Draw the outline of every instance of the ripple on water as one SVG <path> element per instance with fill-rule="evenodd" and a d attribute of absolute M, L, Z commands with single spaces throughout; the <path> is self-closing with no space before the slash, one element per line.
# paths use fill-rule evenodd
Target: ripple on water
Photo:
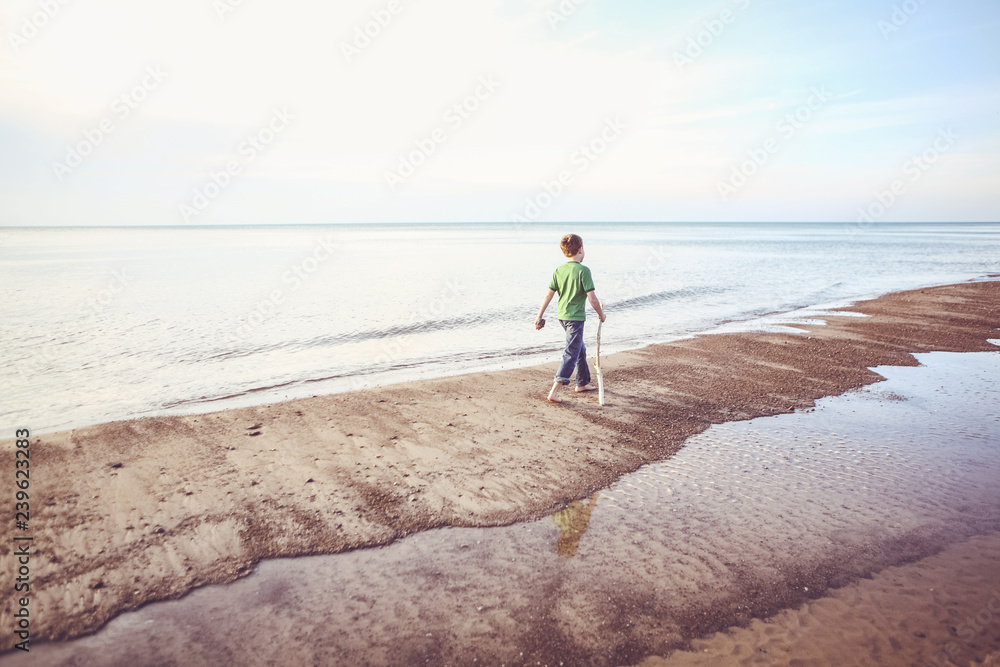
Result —
<path fill-rule="evenodd" d="M 229 585 L 200 589 L 177 601 L 153 604 L 117 618 L 98 634 L 72 642 L 33 647 L 31 664 L 221 664 L 474 664 L 622 664 L 681 645 L 685 638 L 716 630 L 803 600 L 888 564 L 921 556 L 953 540 L 1000 526 L 1000 428 L 995 406 L 1000 404 L 1000 353 L 918 355 L 924 366 L 879 368 L 888 381 L 861 391 L 820 401 L 815 410 L 714 426 L 693 438 L 671 459 L 645 467 L 546 518 L 505 528 L 435 530 L 421 533 L 384 548 L 262 563 L 253 575 Z M 7 655 L 2 662 L 17 663 L 23 657 Z"/>

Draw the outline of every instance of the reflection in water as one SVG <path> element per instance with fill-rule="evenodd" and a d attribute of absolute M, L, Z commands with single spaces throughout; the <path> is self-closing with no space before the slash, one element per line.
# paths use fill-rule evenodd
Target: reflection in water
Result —
<path fill-rule="evenodd" d="M 596 492 L 588 501 L 573 501 L 564 509 L 552 515 L 552 520 L 561 532 L 557 545 L 557 555 L 567 558 L 571 558 L 576 554 L 582 535 L 586 532 L 592 512 L 596 506 L 600 492 Z"/>

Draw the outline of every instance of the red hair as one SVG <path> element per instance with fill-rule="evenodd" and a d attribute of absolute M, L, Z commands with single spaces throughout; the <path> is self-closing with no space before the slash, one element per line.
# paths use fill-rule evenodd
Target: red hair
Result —
<path fill-rule="evenodd" d="M 571 258 L 577 254 L 583 246 L 583 242 L 581 237 L 575 234 L 569 234 L 561 238 L 560 247 L 565 256 Z"/>

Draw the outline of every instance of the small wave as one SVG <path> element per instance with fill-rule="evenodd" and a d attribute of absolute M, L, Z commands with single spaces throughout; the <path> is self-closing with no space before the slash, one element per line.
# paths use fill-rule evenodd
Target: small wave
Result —
<path fill-rule="evenodd" d="M 387 340 L 405 336 L 429 334 L 447 330 L 463 330 L 485 325 L 506 322 L 531 321 L 532 311 L 523 308 L 515 311 L 507 310 L 482 311 L 454 317 L 438 319 L 426 319 L 386 327 L 358 330 L 306 338 L 291 339 L 275 343 L 254 345 L 243 348 L 221 350 L 217 349 L 204 356 L 179 359 L 178 363 L 197 364 L 213 361 L 220 361 L 258 355 L 264 353 L 285 350 L 326 348 L 375 340 Z"/>
<path fill-rule="evenodd" d="M 535 355 L 554 354 L 562 350 L 561 346 L 551 345 L 538 345 L 519 349 L 498 351 L 474 350 L 445 355 L 357 367 L 344 372 L 294 379 L 266 385 L 246 388 L 242 390 L 214 396 L 200 396 L 196 398 L 172 401 L 161 405 L 165 409 L 237 399 L 256 394 L 312 384 L 395 373 L 400 371 L 423 368 L 430 370 L 429 375 L 436 375 L 431 369 L 439 367 L 460 368 L 500 359 L 529 357 Z"/>
<path fill-rule="evenodd" d="M 704 286 L 702 287 L 691 287 L 662 291 L 646 295 L 639 296 L 609 303 L 607 305 L 617 310 L 643 307 L 658 303 L 686 299 L 693 299 L 709 295 L 716 295 L 731 291 L 727 288 L 715 286 Z"/>
<path fill-rule="evenodd" d="M 427 318 L 391 326 L 356 330 L 317 336 L 309 338 L 294 338 L 278 342 L 257 344 L 239 348 L 217 349 L 202 355 L 178 359 L 177 363 L 197 365 L 208 362 L 218 362 L 286 350 L 329 348 L 350 344 L 451 331 L 471 330 L 479 326 L 531 322 L 535 314 L 534 308 L 484 310 L 452 317 L 436 319 Z M 677 300 L 690 300 L 729 292 L 729 288 L 703 286 L 699 287 L 688 287 L 658 292 L 606 303 L 607 307 L 619 312 Z M 534 354 L 533 348 L 503 352 L 520 356 Z"/>

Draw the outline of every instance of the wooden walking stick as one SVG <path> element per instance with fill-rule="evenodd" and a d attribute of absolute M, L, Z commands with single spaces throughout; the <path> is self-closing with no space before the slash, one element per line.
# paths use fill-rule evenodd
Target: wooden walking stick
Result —
<path fill-rule="evenodd" d="M 605 406 L 604 391 L 604 385 L 603 376 L 600 364 L 601 329 L 603 322 L 599 322 L 597 333 L 596 362 L 596 371 L 598 380 L 599 402 L 601 406 Z M 603 311 L 603 303 L 601 303 L 602 313 Z"/>

